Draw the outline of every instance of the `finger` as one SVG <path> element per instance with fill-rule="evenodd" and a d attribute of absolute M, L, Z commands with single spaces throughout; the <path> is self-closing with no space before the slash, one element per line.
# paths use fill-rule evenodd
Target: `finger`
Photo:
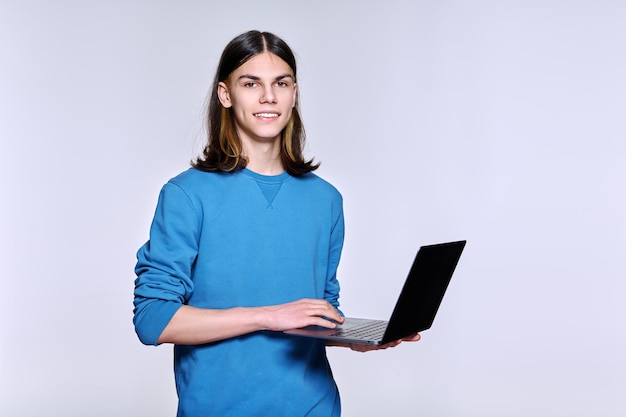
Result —
<path fill-rule="evenodd" d="M 334 308 L 331 304 L 324 300 L 310 300 L 314 302 L 308 303 L 308 309 L 307 314 L 311 316 L 323 317 L 332 320 L 332 321 L 340 324 L 345 321 L 344 317 L 340 315 L 336 308 Z"/>
<path fill-rule="evenodd" d="M 351 344 L 351 349 L 355 351 L 364 353 L 374 351 L 387 349 L 387 348 L 391 347 L 390 344 L 381 345 L 359 344 L 353 344 L 352 346 Z"/>
<path fill-rule="evenodd" d="M 334 322 L 321 317 L 317 317 L 313 316 L 315 317 L 311 317 L 311 321 L 310 325 L 313 325 L 326 328 L 333 329 L 337 326 Z"/>
<path fill-rule="evenodd" d="M 415 334 L 408 336 L 402 339 L 402 341 L 406 341 L 413 342 L 419 341 L 421 338 L 420 334 L 419 333 L 415 333 Z"/>
<path fill-rule="evenodd" d="M 363 353 L 366 352 L 370 351 L 377 348 L 376 346 L 372 346 L 364 344 L 356 343 L 349 343 L 349 348 L 354 351 Z"/>
<path fill-rule="evenodd" d="M 345 319 L 335 308 L 331 306 L 331 310 L 324 315 L 327 318 L 339 324 L 343 324 L 345 320 Z"/>

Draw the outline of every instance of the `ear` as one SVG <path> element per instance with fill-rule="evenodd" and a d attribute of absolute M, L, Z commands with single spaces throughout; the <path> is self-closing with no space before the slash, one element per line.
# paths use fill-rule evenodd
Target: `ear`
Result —
<path fill-rule="evenodd" d="M 294 83 L 293 95 L 292 100 L 292 108 L 295 108 L 297 101 L 297 83 Z"/>
<path fill-rule="evenodd" d="M 223 82 L 219 82 L 217 88 L 217 94 L 220 101 L 223 107 L 228 108 L 232 107 L 232 103 L 230 97 L 230 96 L 227 85 Z"/>

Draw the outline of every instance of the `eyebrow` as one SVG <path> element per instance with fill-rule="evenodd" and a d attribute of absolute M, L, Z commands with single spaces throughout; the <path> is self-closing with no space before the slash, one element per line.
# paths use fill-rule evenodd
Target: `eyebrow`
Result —
<path fill-rule="evenodd" d="M 237 78 L 240 80 L 245 78 L 257 81 L 261 80 L 262 79 L 258 76 L 253 75 L 249 74 L 244 74 Z M 289 78 L 294 79 L 293 75 L 287 73 L 278 76 L 274 78 L 274 81 L 278 81 L 281 80 L 285 78 Z"/>

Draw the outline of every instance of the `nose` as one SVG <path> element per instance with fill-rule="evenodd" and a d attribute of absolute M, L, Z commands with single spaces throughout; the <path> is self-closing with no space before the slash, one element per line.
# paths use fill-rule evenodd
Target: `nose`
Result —
<path fill-rule="evenodd" d="M 276 97 L 273 90 L 271 85 L 269 86 L 265 86 L 263 89 L 262 94 L 260 100 L 261 103 L 268 103 L 275 104 L 276 102 Z"/>

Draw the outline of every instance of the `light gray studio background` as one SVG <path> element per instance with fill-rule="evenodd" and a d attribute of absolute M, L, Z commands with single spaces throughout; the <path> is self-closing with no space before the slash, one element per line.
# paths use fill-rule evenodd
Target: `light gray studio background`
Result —
<path fill-rule="evenodd" d="M 159 190 L 169 178 L 184 170 L 203 142 L 203 104 L 222 48 L 237 34 L 256 27 L 282 36 L 298 54 L 301 103 L 308 136 L 307 153 L 323 162 L 319 174 L 337 186 L 344 196 L 347 232 L 340 273 L 343 309 L 348 314 L 375 318 L 389 315 L 418 245 L 461 239 L 469 241 L 433 328 L 423 333 L 423 341 L 368 355 L 334 348 L 328 353 L 341 392 L 345 416 L 547 416 L 626 416 L 626 271 L 626 3 L 618 0 L 416 1 L 54 1 L 2 1 L 0 5 L 0 168 L 2 176 L 0 294 L 0 415 L 10 417 L 174 416 L 176 404 L 171 346 L 145 347 L 137 339 L 131 326 L 135 252 L 146 239 Z"/>

